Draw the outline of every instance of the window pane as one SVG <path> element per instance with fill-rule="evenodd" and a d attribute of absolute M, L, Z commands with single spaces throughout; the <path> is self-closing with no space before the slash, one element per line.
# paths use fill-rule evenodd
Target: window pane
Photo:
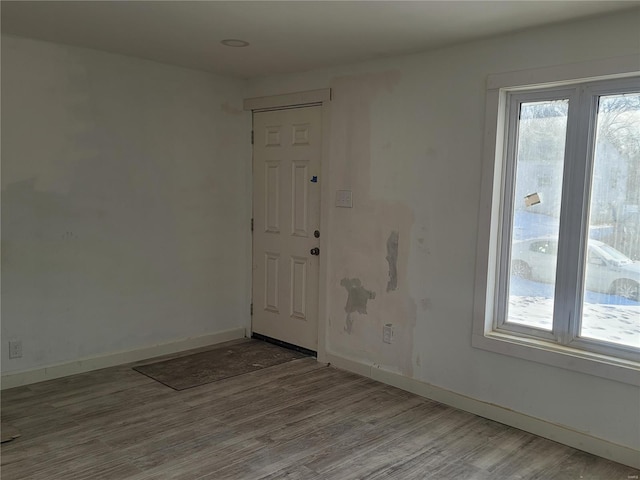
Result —
<path fill-rule="evenodd" d="M 601 96 L 599 103 L 590 206 L 588 247 L 586 259 L 581 336 L 640 348 L 640 300 L 639 295 L 640 273 L 640 178 L 640 94 Z"/>
<path fill-rule="evenodd" d="M 517 143 L 515 191 L 513 210 L 511 248 L 511 273 L 509 277 L 509 300 L 507 322 L 519 324 L 551 331 L 552 325 L 559 225 L 568 105 L 568 100 L 521 103 Z"/>

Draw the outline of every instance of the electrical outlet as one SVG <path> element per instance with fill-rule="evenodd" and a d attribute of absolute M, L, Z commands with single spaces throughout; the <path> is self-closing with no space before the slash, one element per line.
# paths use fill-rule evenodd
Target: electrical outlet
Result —
<path fill-rule="evenodd" d="M 22 356 L 22 344 L 21 340 L 11 340 L 13 341 L 9 341 L 9 358 L 12 359 L 21 358 Z"/>
<path fill-rule="evenodd" d="M 388 323 L 390 324 L 385 324 L 383 328 L 383 342 L 388 344 L 392 344 L 393 334 L 393 328 L 392 324 Z"/>

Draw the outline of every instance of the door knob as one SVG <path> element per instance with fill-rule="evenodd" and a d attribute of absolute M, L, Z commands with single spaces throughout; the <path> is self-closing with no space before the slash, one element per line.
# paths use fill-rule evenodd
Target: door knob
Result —
<path fill-rule="evenodd" d="M 319 230 L 315 230 L 314 232 L 314 236 L 315 238 L 319 238 L 320 236 L 320 232 Z"/>
<path fill-rule="evenodd" d="M 316 247 L 310 250 L 310 254 L 315 256 L 319 255 L 320 250 L 318 249 L 320 248 Z"/>

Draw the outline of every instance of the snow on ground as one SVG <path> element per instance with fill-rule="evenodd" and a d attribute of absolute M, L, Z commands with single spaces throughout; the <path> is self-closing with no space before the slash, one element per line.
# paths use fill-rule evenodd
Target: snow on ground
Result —
<path fill-rule="evenodd" d="M 581 336 L 640 348 L 640 302 L 604 293 L 585 291 Z M 541 283 L 512 276 L 510 283 L 508 319 L 511 322 L 544 329 L 551 331 L 552 324 L 554 285 Z M 544 215 L 521 211 L 515 211 L 513 238 L 516 240 L 533 238 L 548 235 L 558 235 L 558 220 Z M 592 227 L 589 236 L 596 239 L 601 238 L 612 233 L 612 227 Z"/>
<path fill-rule="evenodd" d="M 640 348 L 640 302 L 634 301 L 614 295 L 585 291 L 581 336 Z M 548 330 L 552 330 L 552 324 L 554 285 L 541 283 L 515 277 L 511 277 L 508 317 L 510 322 L 516 323 Z"/>
<path fill-rule="evenodd" d="M 585 303 L 583 309 L 582 331 L 581 336 L 640 348 L 640 305 L 612 305 Z M 508 315 L 509 322 L 550 330 L 552 330 L 553 298 L 520 296 L 510 295 Z"/>

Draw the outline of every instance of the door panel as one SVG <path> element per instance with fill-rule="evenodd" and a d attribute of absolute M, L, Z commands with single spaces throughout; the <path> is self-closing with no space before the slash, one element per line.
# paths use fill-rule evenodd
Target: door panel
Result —
<path fill-rule="evenodd" d="M 319 257 L 311 254 L 311 250 L 319 246 L 319 241 L 312 233 L 319 228 L 320 187 L 319 183 L 321 147 L 321 107 L 307 107 L 295 109 L 254 113 L 254 139 L 253 162 L 254 183 L 253 282 L 253 297 L 254 309 L 252 326 L 253 332 L 317 351 L 317 321 Z"/>
<path fill-rule="evenodd" d="M 265 164 L 265 184 L 264 221 L 266 231 L 274 233 L 279 233 L 280 190 L 279 188 L 280 168 L 279 162 L 267 161 Z"/>

